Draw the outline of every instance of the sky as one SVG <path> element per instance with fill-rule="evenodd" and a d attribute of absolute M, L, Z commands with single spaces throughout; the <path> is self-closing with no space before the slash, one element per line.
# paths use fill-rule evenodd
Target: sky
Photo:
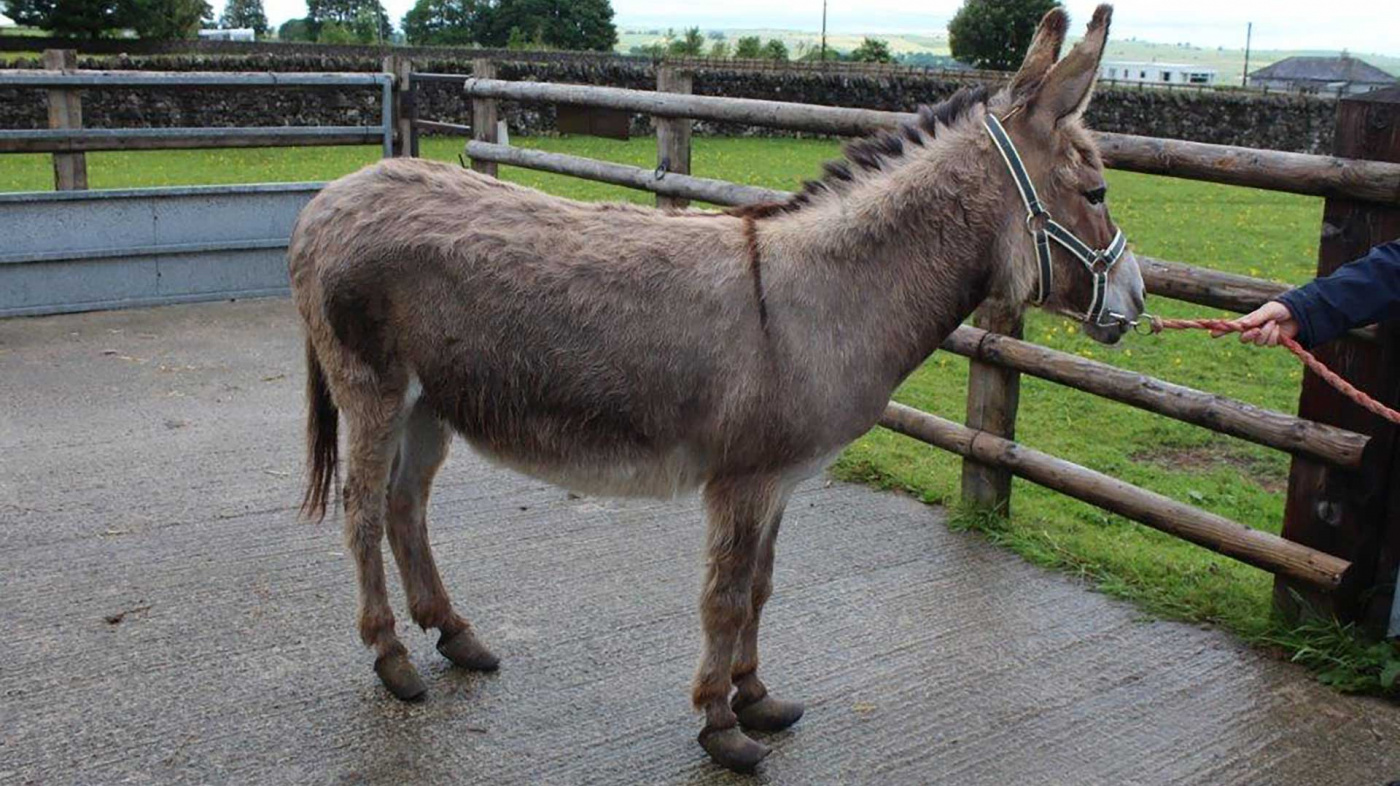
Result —
<path fill-rule="evenodd" d="M 1400 56 L 1400 3 L 1393 0 L 1242 0 L 1117 0 L 1113 36 L 1165 43 L 1186 43 L 1208 47 L 1243 48 L 1246 23 L 1254 21 L 1254 48 L 1342 50 Z M 820 29 L 821 0 L 661 0 L 612 0 L 619 26 L 733 28 Z M 837 32 L 942 32 L 962 0 L 829 0 L 828 29 Z M 306 14 L 305 0 L 263 0 L 272 24 Z M 1096 0 L 1065 0 L 1077 27 L 1087 21 Z M 414 0 L 381 0 L 397 25 Z M 211 0 L 217 12 L 224 0 Z"/>

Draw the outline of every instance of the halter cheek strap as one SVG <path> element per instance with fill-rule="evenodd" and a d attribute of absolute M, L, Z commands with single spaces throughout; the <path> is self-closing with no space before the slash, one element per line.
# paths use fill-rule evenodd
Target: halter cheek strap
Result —
<path fill-rule="evenodd" d="M 1093 295 L 1084 321 L 1103 326 L 1118 324 L 1119 320 L 1110 314 L 1110 322 L 1103 322 L 1108 275 L 1126 251 L 1126 237 L 1120 228 L 1106 249 L 1094 249 L 1052 218 L 1042 203 L 1021 157 L 999 119 L 989 113 L 984 121 L 987 130 L 1008 168 L 1027 209 L 1026 226 L 1033 235 L 1039 275 L 1036 293 L 1033 298 L 1034 305 L 1042 305 L 1052 293 L 1053 270 L 1050 240 L 1055 241 L 1083 263 L 1093 277 Z"/>

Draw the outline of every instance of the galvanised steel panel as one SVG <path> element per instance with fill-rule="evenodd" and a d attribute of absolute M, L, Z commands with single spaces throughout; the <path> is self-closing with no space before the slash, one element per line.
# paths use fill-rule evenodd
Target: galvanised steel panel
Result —
<path fill-rule="evenodd" d="M 77 192 L 38 192 L 0 195 L 0 226 L 4 240 L 0 247 L 0 316 L 31 315 L 286 293 L 285 245 L 297 214 L 323 183 L 282 184 Z"/>

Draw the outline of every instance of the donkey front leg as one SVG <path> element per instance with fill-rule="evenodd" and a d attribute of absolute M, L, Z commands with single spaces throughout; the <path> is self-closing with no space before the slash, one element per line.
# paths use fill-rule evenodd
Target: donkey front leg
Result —
<path fill-rule="evenodd" d="M 768 732 L 780 731 L 793 725 L 803 716 L 804 708 L 800 702 L 782 700 L 769 695 L 768 690 L 756 673 L 759 665 L 758 636 L 762 610 L 772 593 L 772 572 L 774 564 L 775 546 L 782 518 L 782 509 L 786 504 L 786 495 L 780 507 L 763 529 L 751 592 L 751 612 L 740 638 L 732 676 L 736 692 L 731 704 L 740 725 L 749 730 Z"/>
<path fill-rule="evenodd" d="M 349 430 L 347 441 L 348 464 L 344 490 L 345 530 L 347 545 L 355 562 L 359 587 L 358 627 L 362 640 L 377 652 L 374 668 L 384 685 L 397 697 L 404 700 L 416 699 L 426 693 L 426 686 L 409 660 L 407 651 L 395 634 L 395 619 L 388 601 L 382 551 L 390 466 L 403 424 L 402 397 L 375 392 L 348 402 L 344 409 Z"/>
<path fill-rule="evenodd" d="M 771 750 L 746 736 L 738 727 L 738 719 L 729 702 L 735 653 L 742 632 L 752 613 L 752 588 L 764 527 L 781 507 L 783 495 L 776 480 L 769 478 L 751 477 L 711 480 L 703 491 L 708 514 L 706 578 L 700 602 L 704 648 L 691 695 L 695 707 L 705 713 L 706 723 L 698 741 L 715 762 L 732 770 L 752 770 Z"/>
<path fill-rule="evenodd" d="M 456 613 L 436 567 L 427 534 L 426 515 L 432 481 L 447 455 L 452 431 L 420 403 L 412 411 L 403 432 L 389 490 L 389 542 L 399 568 L 412 619 L 423 629 L 435 628 L 441 631 L 437 649 L 456 665 L 473 670 L 491 671 L 497 668 L 500 660 L 477 640 L 468 621 Z"/>

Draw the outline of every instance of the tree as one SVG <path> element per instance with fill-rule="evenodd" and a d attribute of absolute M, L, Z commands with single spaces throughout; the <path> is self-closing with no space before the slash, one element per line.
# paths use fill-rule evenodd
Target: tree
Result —
<path fill-rule="evenodd" d="M 125 27 L 132 29 L 142 39 L 168 40 L 197 37 L 198 31 L 205 22 L 213 22 L 213 9 L 206 0 L 124 0 L 125 10 L 122 21 Z"/>
<path fill-rule="evenodd" d="M 742 59 L 758 59 L 762 57 L 762 40 L 757 36 L 747 36 L 739 38 L 734 50 L 734 57 Z"/>
<path fill-rule="evenodd" d="M 956 59 L 978 68 L 1013 71 L 1019 67 L 1028 49 L 1040 19 L 1050 10 L 1058 6 L 1055 0 L 967 0 L 948 25 L 950 51 Z"/>
<path fill-rule="evenodd" d="M 311 23 L 306 18 L 295 18 L 283 23 L 278 29 L 277 38 L 282 41 L 304 41 L 309 42 L 314 40 Z"/>
<path fill-rule="evenodd" d="M 633 46 L 629 51 L 630 56 L 645 57 L 654 60 L 659 60 L 665 57 L 666 52 L 666 48 L 660 41 L 643 46 Z"/>
<path fill-rule="evenodd" d="M 413 8 L 403 17 L 401 25 L 409 43 L 416 45 L 467 45 L 476 41 L 480 20 L 478 0 L 418 0 Z"/>
<path fill-rule="evenodd" d="M 498 47 L 507 45 L 513 28 L 519 28 L 527 39 L 550 48 L 565 50 L 587 50 L 610 51 L 617 43 L 617 33 L 609 0 L 496 0 L 483 11 L 482 31 L 479 40 L 483 45 Z"/>
<path fill-rule="evenodd" d="M 762 58 L 778 61 L 789 61 L 789 51 L 785 43 L 781 40 L 776 38 L 768 40 L 763 49 Z"/>
<path fill-rule="evenodd" d="M 326 44 L 339 45 L 349 45 L 362 43 L 350 26 L 341 23 L 332 21 L 323 23 L 317 36 L 317 42 Z"/>
<path fill-rule="evenodd" d="M 728 42 L 723 40 L 713 41 L 709 54 L 709 57 L 713 59 L 726 59 L 730 57 L 730 46 Z"/>
<path fill-rule="evenodd" d="M 60 37 L 77 37 L 95 39 L 106 33 L 123 27 L 124 4 L 119 0 L 3 0 L 4 13 L 17 24 L 40 28 Z"/>
<path fill-rule="evenodd" d="M 219 22 L 220 27 L 228 29 L 235 28 L 252 28 L 260 39 L 265 36 L 269 28 L 262 0 L 228 0 Z"/>
<path fill-rule="evenodd" d="M 379 0 L 307 0 L 308 13 L 307 18 L 318 41 L 329 43 L 339 43 L 348 34 L 353 42 L 365 43 L 389 40 L 394 32 L 386 12 Z M 323 37 L 323 25 L 334 23 L 345 29 L 332 34 L 336 41 L 326 41 Z"/>
<path fill-rule="evenodd" d="M 878 63 L 889 63 L 894 61 L 887 42 L 883 40 L 865 37 L 861 45 L 851 52 L 850 59 L 857 62 Z"/>
<path fill-rule="evenodd" d="M 508 38 L 506 48 L 517 51 L 545 51 L 552 48 L 542 40 L 541 31 L 537 28 L 533 38 L 527 35 L 525 31 L 518 27 L 513 27 Z"/>
<path fill-rule="evenodd" d="M 672 40 L 668 48 L 668 53 L 673 56 L 684 57 L 698 57 L 704 53 L 705 38 L 698 27 L 693 27 L 686 30 L 683 38 Z"/>
<path fill-rule="evenodd" d="M 796 52 L 796 59 L 805 62 L 819 62 L 823 60 L 823 50 L 819 43 L 804 42 L 797 43 Z M 834 62 L 843 60 L 841 53 L 836 49 L 829 47 L 824 52 L 826 62 Z"/>

